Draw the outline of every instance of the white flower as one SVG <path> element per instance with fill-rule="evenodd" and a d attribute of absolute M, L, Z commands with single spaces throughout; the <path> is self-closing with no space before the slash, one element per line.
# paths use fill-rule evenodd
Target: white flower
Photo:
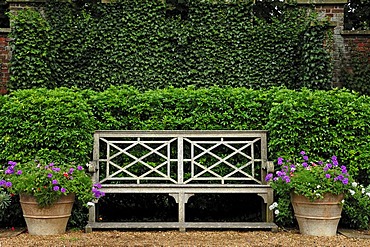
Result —
<path fill-rule="evenodd" d="M 366 194 L 369 198 L 370 196 L 370 192 L 367 192 Z"/>
<path fill-rule="evenodd" d="M 320 188 L 322 187 L 319 185 L 317 185 L 318 190 Z"/>
<path fill-rule="evenodd" d="M 274 211 L 275 215 L 278 215 L 279 214 L 279 210 L 277 209 Z"/>
<path fill-rule="evenodd" d="M 350 194 L 353 195 L 355 194 L 355 191 L 353 190 L 349 190 Z"/>
<path fill-rule="evenodd" d="M 319 197 L 322 195 L 320 193 L 316 193 L 316 196 Z"/>
<path fill-rule="evenodd" d="M 357 187 L 358 183 L 354 182 L 352 184 L 353 187 Z"/>
<path fill-rule="evenodd" d="M 362 194 L 364 194 L 366 192 L 365 188 L 362 188 L 361 192 L 362 190 Z"/>
<path fill-rule="evenodd" d="M 93 202 L 89 202 L 88 201 L 87 206 L 90 206 L 88 207 L 94 206 L 94 203 Z"/>
<path fill-rule="evenodd" d="M 345 200 L 344 199 L 340 202 L 343 204 L 344 204 Z"/>
<path fill-rule="evenodd" d="M 270 211 L 271 210 L 275 209 L 278 205 L 278 204 L 279 203 L 275 202 L 269 206 Z"/>

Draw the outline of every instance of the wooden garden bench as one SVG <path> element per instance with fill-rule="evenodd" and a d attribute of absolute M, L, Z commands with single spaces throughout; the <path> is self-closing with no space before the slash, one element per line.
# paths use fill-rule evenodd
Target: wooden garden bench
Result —
<path fill-rule="evenodd" d="M 267 173 L 273 171 L 273 163 L 267 160 L 267 131 L 258 130 L 248 131 L 210 130 L 164 131 L 136 131 L 102 130 L 95 132 L 93 156 L 89 169 L 94 183 L 98 183 L 102 185 L 101 191 L 108 193 L 165 193 L 173 197 L 178 205 L 178 221 L 174 222 L 98 222 L 96 214 L 99 203 L 89 209 L 89 221 L 85 228 L 86 232 L 91 232 L 95 228 L 177 228 L 182 232 L 187 228 L 226 228 L 245 229 L 249 228 L 278 229 L 273 222 L 273 212 L 267 208 L 273 201 L 273 190 L 264 180 Z M 185 204 L 192 195 L 208 193 L 254 193 L 262 198 L 261 208 L 262 222 L 186 222 L 185 217 Z"/>

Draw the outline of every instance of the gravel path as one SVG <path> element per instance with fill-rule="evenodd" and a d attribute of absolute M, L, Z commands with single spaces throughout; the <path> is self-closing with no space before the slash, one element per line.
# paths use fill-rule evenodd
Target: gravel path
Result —
<path fill-rule="evenodd" d="M 48 246 L 124 246 L 134 247 L 145 246 L 219 246 L 231 247 L 234 246 L 292 246 L 307 247 L 311 246 L 346 247 L 370 247 L 370 239 L 347 237 L 339 233 L 334 237 L 318 237 L 306 236 L 299 234 L 297 230 L 291 231 L 280 231 L 276 232 L 266 231 L 192 231 L 182 232 L 170 230 L 168 231 L 95 231 L 91 233 L 85 233 L 81 231 L 69 231 L 65 234 L 54 236 L 32 236 L 27 233 L 23 233 L 16 236 L 0 238 L 0 247 L 20 247 L 35 246 L 39 247 Z"/>

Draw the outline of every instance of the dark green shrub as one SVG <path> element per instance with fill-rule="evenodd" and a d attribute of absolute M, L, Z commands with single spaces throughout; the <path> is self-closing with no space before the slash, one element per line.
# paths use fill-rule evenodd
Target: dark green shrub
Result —
<path fill-rule="evenodd" d="M 295 89 L 305 86 L 309 88 L 322 89 L 330 89 L 331 69 L 329 55 L 323 46 L 328 23 L 320 21 L 315 13 L 302 9 L 279 6 L 279 14 L 269 17 L 264 13 L 260 13 L 262 8 L 247 1 L 209 1 L 191 0 L 183 1 L 181 6 L 187 10 L 169 14 L 171 6 L 162 0 L 138 0 L 130 1 L 122 0 L 109 4 L 98 3 L 81 5 L 73 3 L 51 0 L 42 14 L 28 10 L 14 17 L 14 27 L 11 34 L 15 39 L 11 46 L 13 50 L 11 88 L 16 89 L 43 87 L 52 88 L 64 86 L 103 91 L 111 85 L 127 84 L 142 90 L 193 85 L 200 87 L 221 86 L 244 87 L 257 89 L 284 86 Z"/>

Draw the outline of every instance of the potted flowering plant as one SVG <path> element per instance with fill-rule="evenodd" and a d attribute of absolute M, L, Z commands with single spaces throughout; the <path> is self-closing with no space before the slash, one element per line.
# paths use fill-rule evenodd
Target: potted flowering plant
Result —
<path fill-rule="evenodd" d="M 38 235 L 46 235 L 57 234 L 65 232 L 66 227 L 72 208 L 75 197 L 85 205 L 90 205 L 93 200 L 105 195 L 99 191 L 100 185 L 96 184 L 93 185 L 90 176 L 86 174 L 83 167 L 79 165 L 77 166 L 61 165 L 36 161 L 20 164 L 10 161 L 4 172 L 3 178 L 0 182 L 1 186 L 5 188 L 10 194 L 19 194 L 21 205 L 28 229 L 31 234 Z M 52 223 L 45 225 L 45 218 L 51 218 Z M 56 209 L 58 215 L 54 215 L 51 211 Z M 51 224 L 58 223 L 54 230 Z M 37 226 L 33 226 L 37 223 L 41 223 Z"/>
<path fill-rule="evenodd" d="M 293 208 L 301 233 L 309 235 L 324 236 L 330 236 L 335 235 L 341 214 L 344 194 L 350 190 L 353 180 L 349 174 L 346 166 L 338 164 L 337 156 L 333 156 L 330 161 L 324 162 L 321 161 L 315 162 L 310 161 L 308 156 L 303 150 L 301 153 L 302 158 L 302 162 L 295 162 L 278 157 L 278 165 L 282 168 L 273 174 L 269 173 L 265 178 L 270 184 L 273 189 L 277 190 L 281 194 L 290 194 Z M 276 203 L 270 206 L 270 209 L 277 207 Z"/>

